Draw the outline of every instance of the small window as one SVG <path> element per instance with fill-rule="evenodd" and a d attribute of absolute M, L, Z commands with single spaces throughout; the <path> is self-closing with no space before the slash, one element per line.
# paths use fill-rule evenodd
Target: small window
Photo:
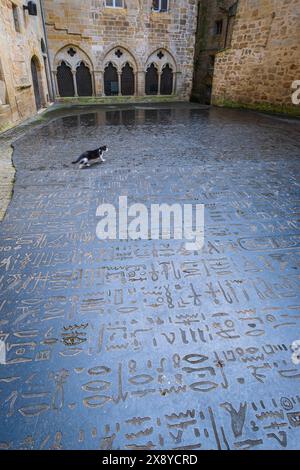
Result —
<path fill-rule="evenodd" d="M 222 34 L 223 26 L 223 20 L 219 20 L 215 22 L 215 33 L 216 35 L 220 35 Z"/>
<path fill-rule="evenodd" d="M 168 11 L 168 0 L 153 0 L 152 7 L 153 10 L 156 11 L 160 12 L 164 12 Z"/>
<path fill-rule="evenodd" d="M 15 29 L 18 32 L 20 32 L 20 25 L 19 16 L 18 7 L 16 5 L 12 4 L 12 10 L 14 23 Z"/>
<path fill-rule="evenodd" d="M 123 8 L 124 4 L 123 6 L 124 0 L 106 0 L 105 2 L 105 6 L 108 7 L 119 8 Z"/>

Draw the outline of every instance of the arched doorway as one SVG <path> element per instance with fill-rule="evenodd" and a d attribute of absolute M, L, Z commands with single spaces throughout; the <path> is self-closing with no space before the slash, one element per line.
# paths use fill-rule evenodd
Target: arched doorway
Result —
<path fill-rule="evenodd" d="M 121 94 L 124 95 L 134 95 L 135 89 L 135 81 L 133 69 L 128 62 L 127 62 L 123 68 L 122 67 L 121 82 Z"/>
<path fill-rule="evenodd" d="M 163 95 L 171 95 L 173 91 L 173 72 L 171 67 L 168 64 L 163 68 L 161 76 L 161 81 L 160 94 Z"/>
<path fill-rule="evenodd" d="M 158 93 L 158 73 L 157 69 L 154 64 L 153 62 L 148 68 L 146 72 L 145 85 L 145 93 L 148 95 L 157 95 Z"/>
<path fill-rule="evenodd" d="M 117 68 L 110 62 L 105 69 L 104 74 L 104 91 L 106 96 L 109 96 L 118 95 L 119 93 L 118 75 Z"/>
<path fill-rule="evenodd" d="M 75 94 L 74 84 L 73 80 L 73 76 L 71 68 L 67 65 L 65 61 L 62 61 L 60 65 L 57 68 L 57 82 L 59 94 L 62 97 L 73 97 Z"/>
<path fill-rule="evenodd" d="M 78 96 L 92 96 L 93 94 L 92 80 L 90 70 L 88 66 L 87 67 L 83 61 L 79 64 L 79 65 L 76 70 L 76 79 Z"/>
<path fill-rule="evenodd" d="M 37 58 L 33 57 L 31 60 L 31 70 L 33 86 L 35 100 L 36 108 L 37 110 L 41 109 L 42 105 L 42 96 L 41 83 L 40 76 L 39 63 Z"/>

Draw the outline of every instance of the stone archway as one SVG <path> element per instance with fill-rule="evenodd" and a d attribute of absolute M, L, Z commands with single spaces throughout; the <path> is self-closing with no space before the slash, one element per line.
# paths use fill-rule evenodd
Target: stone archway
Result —
<path fill-rule="evenodd" d="M 92 62 L 87 54 L 80 48 L 74 45 L 67 45 L 58 51 L 54 60 L 54 74 L 56 81 L 57 95 L 63 97 L 72 96 L 70 97 L 85 96 L 92 96 L 94 93 L 94 71 Z"/>
<path fill-rule="evenodd" d="M 59 95 L 61 97 L 74 97 L 75 95 L 75 90 L 73 78 L 73 74 L 70 66 L 64 61 L 62 61 L 60 65 L 57 68 L 57 83 Z"/>
<path fill-rule="evenodd" d="M 119 46 L 113 48 L 105 55 L 103 63 L 104 67 L 104 91 L 105 95 L 109 96 L 117 94 L 127 96 L 136 94 L 137 78 L 137 67 L 135 59 L 131 53 L 126 48 Z M 114 89 L 109 89 L 108 81 L 109 79 Z"/>
<path fill-rule="evenodd" d="M 151 54 L 148 58 L 146 63 L 145 74 L 145 94 L 152 94 L 171 95 L 175 93 L 176 81 L 175 83 L 176 71 L 176 65 L 175 61 L 173 57 L 167 50 L 163 49 L 158 49 Z"/>

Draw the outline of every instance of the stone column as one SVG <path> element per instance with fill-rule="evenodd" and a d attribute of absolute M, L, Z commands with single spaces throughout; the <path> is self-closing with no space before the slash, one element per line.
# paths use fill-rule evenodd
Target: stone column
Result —
<path fill-rule="evenodd" d="M 94 92 L 96 96 L 104 96 L 104 84 L 103 79 L 104 81 L 103 72 L 101 71 L 94 71 Z"/>
<path fill-rule="evenodd" d="M 177 96 L 180 95 L 181 97 L 181 85 L 182 77 L 181 72 L 178 72 L 174 73 L 174 94 L 175 92 Z"/>
<path fill-rule="evenodd" d="M 136 74 L 137 80 L 136 90 L 137 96 L 144 96 L 145 94 L 145 71 L 143 70 L 138 70 Z"/>
<path fill-rule="evenodd" d="M 176 93 L 176 77 L 177 77 L 176 73 L 173 72 L 172 77 L 173 81 L 172 86 L 172 94 L 175 95 Z"/>
<path fill-rule="evenodd" d="M 76 71 L 72 70 L 73 78 L 74 89 L 75 93 L 75 97 L 78 97 L 77 83 L 76 78 Z"/>
<path fill-rule="evenodd" d="M 134 96 L 137 96 L 138 94 L 138 73 L 136 72 L 134 72 Z"/>
<path fill-rule="evenodd" d="M 121 96 L 121 76 L 122 72 L 118 71 L 118 96 Z"/>
<path fill-rule="evenodd" d="M 161 83 L 161 79 L 162 71 L 158 71 L 158 93 L 156 94 L 160 95 L 161 93 L 160 94 Z"/>

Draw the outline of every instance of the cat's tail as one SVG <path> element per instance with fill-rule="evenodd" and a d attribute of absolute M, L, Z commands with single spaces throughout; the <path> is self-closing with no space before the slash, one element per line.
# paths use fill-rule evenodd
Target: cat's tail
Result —
<path fill-rule="evenodd" d="M 81 157 L 80 155 L 76 161 L 72 161 L 72 164 L 76 164 L 80 161 Z"/>

